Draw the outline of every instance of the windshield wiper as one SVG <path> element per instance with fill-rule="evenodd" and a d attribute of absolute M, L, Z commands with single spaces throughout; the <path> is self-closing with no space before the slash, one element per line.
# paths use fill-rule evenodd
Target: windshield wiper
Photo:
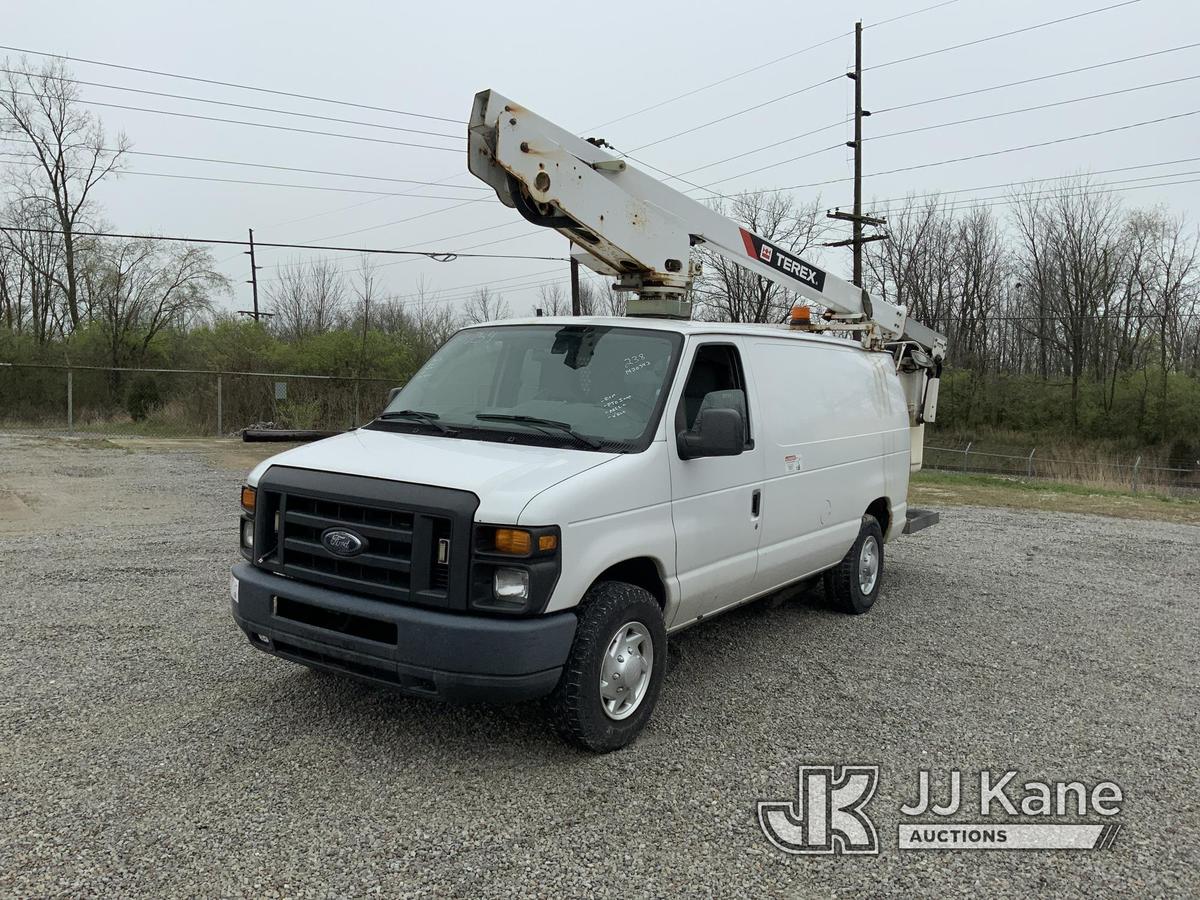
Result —
<path fill-rule="evenodd" d="M 536 428 L 546 433 L 546 429 L 556 429 L 594 450 L 600 450 L 602 445 L 593 439 L 576 432 L 570 424 L 558 421 L 523 415 L 503 414 L 476 414 L 475 418 L 484 421 L 507 422 L 514 422 Z"/>
<path fill-rule="evenodd" d="M 398 419 L 412 419 L 431 426 L 437 429 L 444 434 L 451 435 L 456 434 L 455 430 L 438 421 L 439 414 L 422 411 L 408 409 L 397 411 L 386 411 L 380 414 L 377 418 L 381 420 Z"/>

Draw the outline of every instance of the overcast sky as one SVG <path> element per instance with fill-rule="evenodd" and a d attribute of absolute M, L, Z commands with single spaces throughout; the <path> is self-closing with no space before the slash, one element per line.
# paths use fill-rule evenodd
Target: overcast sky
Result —
<path fill-rule="evenodd" d="M 465 168 L 465 119 L 476 91 L 493 88 L 572 131 L 601 137 L 664 171 L 679 173 L 780 141 L 784 144 L 690 173 L 687 179 L 727 194 L 848 178 L 850 151 L 842 147 L 774 165 L 846 140 L 848 125 L 795 137 L 841 120 L 852 110 L 852 81 L 842 78 L 670 140 L 659 140 L 839 75 L 852 63 L 854 18 L 867 25 L 863 55 L 868 67 L 1111 5 L 1118 0 L 1054 2 L 961 0 L 889 23 L 883 21 L 930 6 L 937 0 L 902 0 L 838 3 L 686 2 L 521 3 L 209 2 L 193 4 L 91 1 L 7 5 L 2 41 L 12 47 L 261 87 L 452 119 L 424 119 L 72 62 L 73 77 L 86 81 L 338 118 L 387 127 L 330 122 L 90 86 L 79 88 L 85 100 L 444 147 L 436 150 L 94 106 L 110 134 L 123 130 L 138 151 L 310 169 L 382 178 L 444 181 L 439 187 L 144 156 L 130 156 L 129 172 L 100 193 L 108 223 L 124 231 L 239 239 L 253 226 L 258 240 L 442 249 L 537 255 L 566 254 L 565 238 L 529 225 L 478 187 Z M 1200 75 L 1200 46 L 905 110 L 891 107 L 1200 42 L 1200 4 L 1178 0 L 1141 0 L 1079 19 L 883 67 L 863 78 L 868 137 Z M 960 192 L 958 198 L 995 198 L 1006 192 L 996 184 L 1090 171 L 1096 182 L 1121 182 L 1123 203 L 1134 205 L 1166 204 L 1194 220 L 1200 184 L 1157 184 L 1200 179 L 1200 160 L 1148 167 L 1200 155 L 1200 114 L 1078 140 L 868 178 L 867 197 L 893 198 L 911 191 Z M 867 174 L 1065 138 L 1200 109 L 1199 79 L 866 142 L 864 170 Z M 516 313 L 535 305 L 539 284 L 566 277 L 566 263 L 523 260 L 463 260 L 444 264 L 384 257 L 387 289 L 406 296 L 421 277 L 451 305 L 479 284 L 493 278 Z M 216 256 L 236 287 L 229 306 L 249 306 L 246 263 L 236 249 L 218 248 Z M 847 181 L 793 190 L 799 200 L 849 205 L 851 186 Z M 301 255 L 294 251 L 263 250 L 261 276 Z M 285 183 L 288 187 L 151 177 L 137 172 Z M 432 195 L 435 199 L 307 189 L 294 185 Z M 826 250 L 821 259 L 835 272 L 848 269 L 848 251 Z M 723 83 L 642 113 L 637 111 L 727 78 Z M 447 135 L 408 134 L 397 127 Z"/>

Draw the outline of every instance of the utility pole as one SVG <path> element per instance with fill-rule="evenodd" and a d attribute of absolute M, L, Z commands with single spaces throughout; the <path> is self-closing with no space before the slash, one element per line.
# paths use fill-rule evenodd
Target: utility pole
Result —
<path fill-rule="evenodd" d="M 579 275 L 579 265 L 577 259 L 573 256 L 570 257 L 570 278 L 571 294 L 572 316 L 581 316 L 581 305 Z"/>
<path fill-rule="evenodd" d="M 251 278 L 245 282 L 252 285 L 253 310 L 238 310 L 239 314 L 252 316 L 256 323 L 262 317 L 270 317 L 272 313 L 263 313 L 259 311 L 257 280 L 257 272 L 259 268 L 255 262 L 255 250 L 253 228 L 248 230 L 249 238 L 249 250 L 244 252 L 249 256 L 250 262 Z"/>
<path fill-rule="evenodd" d="M 886 239 L 886 234 L 864 236 L 864 225 L 883 226 L 887 219 L 865 216 L 862 210 L 862 119 L 871 115 L 870 111 L 863 108 L 862 101 L 862 24 L 859 20 L 855 25 L 855 58 L 854 71 L 846 75 L 855 82 L 854 127 L 854 139 L 846 144 L 854 150 L 853 201 L 853 212 L 848 214 L 836 209 L 826 215 L 831 218 L 852 222 L 852 238 L 825 244 L 830 247 L 848 246 L 852 247 L 853 261 L 852 284 L 862 288 L 862 247 L 867 242 Z"/>

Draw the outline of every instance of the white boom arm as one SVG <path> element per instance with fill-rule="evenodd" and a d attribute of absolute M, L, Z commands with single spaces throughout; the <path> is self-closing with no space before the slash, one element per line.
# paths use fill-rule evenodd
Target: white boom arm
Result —
<path fill-rule="evenodd" d="M 865 345 L 880 348 L 887 342 L 910 341 L 937 360 L 945 354 L 946 338 L 907 318 L 905 308 L 870 296 L 867 292 L 786 251 L 691 198 L 495 92 L 486 90 L 476 95 L 469 125 L 469 170 L 494 188 L 500 200 L 535 224 L 557 229 L 585 252 L 576 258 L 596 271 L 618 277 L 618 288 L 638 292 L 642 314 L 690 315 L 684 296 L 699 268 L 690 248 L 701 244 L 733 262 L 832 311 L 836 319 L 862 332 Z"/>

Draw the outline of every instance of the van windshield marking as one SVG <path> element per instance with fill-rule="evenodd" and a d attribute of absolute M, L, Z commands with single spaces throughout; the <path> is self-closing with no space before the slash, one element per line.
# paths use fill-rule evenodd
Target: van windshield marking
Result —
<path fill-rule="evenodd" d="M 680 332 L 646 328 L 561 322 L 552 324 L 497 325 L 467 329 L 452 337 L 397 394 L 373 426 L 390 430 L 440 426 L 453 432 L 445 436 L 478 439 L 497 432 L 526 443 L 552 441 L 562 446 L 622 452 L 644 449 L 655 431 L 683 342 Z"/>

